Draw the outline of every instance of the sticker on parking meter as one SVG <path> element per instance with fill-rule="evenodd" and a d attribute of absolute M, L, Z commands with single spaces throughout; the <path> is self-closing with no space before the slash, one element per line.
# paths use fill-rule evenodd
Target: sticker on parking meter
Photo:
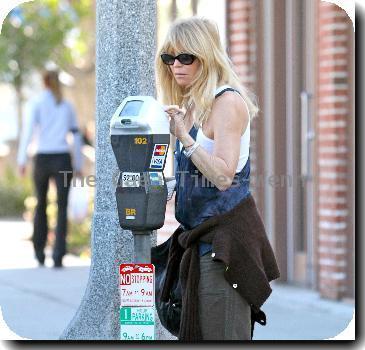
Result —
<path fill-rule="evenodd" d="M 120 264 L 120 306 L 154 306 L 154 264 Z"/>
<path fill-rule="evenodd" d="M 136 216 L 136 209 L 134 208 L 125 208 L 125 213 L 127 221 L 128 220 L 135 220 Z"/>
<path fill-rule="evenodd" d="M 121 340 L 154 340 L 155 311 L 153 307 L 120 307 L 120 318 Z"/>
<path fill-rule="evenodd" d="M 122 187 L 139 187 L 140 185 L 140 173 L 124 172 L 122 174 Z"/>
<path fill-rule="evenodd" d="M 163 176 L 161 172 L 151 172 L 149 173 L 150 181 L 151 185 L 154 186 L 162 186 L 164 183 Z"/>
<path fill-rule="evenodd" d="M 164 164 L 168 149 L 168 144 L 155 144 L 151 160 L 150 167 L 152 169 L 163 169 Z"/>

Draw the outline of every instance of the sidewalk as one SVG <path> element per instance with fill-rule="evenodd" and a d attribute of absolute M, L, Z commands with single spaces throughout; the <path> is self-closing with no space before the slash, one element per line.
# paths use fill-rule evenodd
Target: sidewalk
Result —
<path fill-rule="evenodd" d="M 65 256 L 65 268 L 60 270 L 53 270 L 49 251 L 45 267 L 39 268 L 33 257 L 32 244 L 27 240 L 31 234 L 31 227 L 28 223 L 0 221 L 0 311 L 4 320 L 10 329 L 18 336 L 30 339 L 57 339 L 73 317 L 82 299 L 88 278 L 90 261 L 85 261 L 70 255 Z M 273 282 L 271 285 L 273 290 L 272 294 L 262 308 L 267 317 L 267 326 L 255 325 L 254 340 L 316 340 L 327 339 L 335 336 L 345 329 L 352 318 L 353 306 L 348 303 L 321 299 L 316 292 L 301 288 L 280 284 Z M 171 216 L 173 210 L 172 203 L 169 203 L 166 224 L 158 233 L 158 242 L 164 241 L 175 227 L 176 223 Z M 7 339 L 11 337 L 5 330 L 0 316 L 0 339 Z"/>
<path fill-rule="evenodd" d="M 52 269 L 53 262 L 50 251 L 46 249 L 46 256 L 45 267 L 39 267 L 34 257 L 32 244 L 29 240 L 32 233 L 32 227 L 29 223 L 21 221 L 0 221 L 0 339 L 8 339 L 12 336 L 5 330 L 2 320 L 3 319 L 12 332 L 22 338 L 38 340 L 47 339 L 58 339 L 61 334 L 74 315 L 81 301 L 87 282 L 89 271 L 90 259 L 83 260 L 71 255 L 66 255 L 64 259 L 65 269 Z"/>

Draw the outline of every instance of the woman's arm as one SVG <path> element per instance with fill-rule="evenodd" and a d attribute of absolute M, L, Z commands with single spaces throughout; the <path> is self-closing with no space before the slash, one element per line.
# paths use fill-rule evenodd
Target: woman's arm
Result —
<path fill-rule="evenodd" d="M 19 145 L 17 157 L 17 161 L 19 169 L 21 176 L 25 176 L 25 168 L 27 160 L 27 149 L 30 142 L 32 138 L 33 133 L 35 124 L 36 124 L 38 112 L 38 104 L 34 101 L 30 101 L 27 107 L 27 111 L 23 119 L 22 128 Z"/>
<path fill-rule="evenodd" d="M 72 150 L 73 156 L 73 165 L 77 176 L 80 176 L 81 174 L 83 163 L 82 146 L 83 144 L 81 132 L 80 132 L 77 120 L 75 111 L 72 105 L 68 103 L 69 109 L 69 120 L 70 122 L 69 127 L 69 131 L 72 133 L 73 137 L 73 146 Z"/>
<path fill-rule="evenodd" d="M 236 170 L 238 162 L 240 150 L 240 138 L 248 123 L 249 117 L 247 109 L 243 100 L 236 92 L 226 92 L 215 100 L 210 117 L 212 118 L 214 135 L 214 146 L 213 153 L 209 154 L 203 147 L 198 147 L 192 155 L 191 159 L 200 172 L 220 190 L 223 191 L 227 189 L 231 186 Z M 189 146 L 194 142 L 193 138 L 185 131 L 179 133 L 179 131 L 177 136 L 184 146 Z M 178 126 L 179 125 L 175 125 L 175 130 Z"/>

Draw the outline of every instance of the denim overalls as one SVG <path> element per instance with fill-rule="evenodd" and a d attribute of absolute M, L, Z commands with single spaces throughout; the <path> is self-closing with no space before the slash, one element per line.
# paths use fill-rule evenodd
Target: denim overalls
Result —
<path fill-rule="evenodd" d="M 205 178 L 201 172 L 197 169 L 191 160 L 184 155 L 180 149 L 179 140 L 176 140 L 175 161 L 176 194 L 175 201 L 175 215 L 176 219 L 185 229 L 190 230 L 206 220 L 210 217 L 221 214 L 232 209 L 250 193 L 249 187 L 250 179 L 250 156 L 244 167 L 240 172 L 236 173 L 231 187 L 224 191 L 220 191 L 215 185 Z M 199 246 L 200 256 L 204 255 L 211 250 L 211 245 L 206 243 L 200 242 Z M 189 133 L 194 140 L 196 140 L 198 129 L 193 125 Z"/>

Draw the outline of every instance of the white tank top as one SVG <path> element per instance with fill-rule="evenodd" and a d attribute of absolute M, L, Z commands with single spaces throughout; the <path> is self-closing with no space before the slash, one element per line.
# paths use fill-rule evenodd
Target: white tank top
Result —
<path fill-rule="evenodd" d="M 240 151 L 238 163 L 236 170 L 236 173 L 241 171 L 244 167 L 247 161 L 249 156 L 250 140 L 250 119 L 248 124 L 243 134 L 240 139 Z M 214 146 L 214 140 L 211 139 L 204 135 L 203 130 L 199 127 L 197 134 L 196 140 L 208 153 L 212 154 Z M 225 85 L 216 89 L 215 95 L 226 88 L 230 87 L 229 85 Z M 246 106 L 249 115 L 249 110 L 246 101 L 243 100 Z M 182 147 L 181 141 L 179 142 L 181 149 Z"/>

